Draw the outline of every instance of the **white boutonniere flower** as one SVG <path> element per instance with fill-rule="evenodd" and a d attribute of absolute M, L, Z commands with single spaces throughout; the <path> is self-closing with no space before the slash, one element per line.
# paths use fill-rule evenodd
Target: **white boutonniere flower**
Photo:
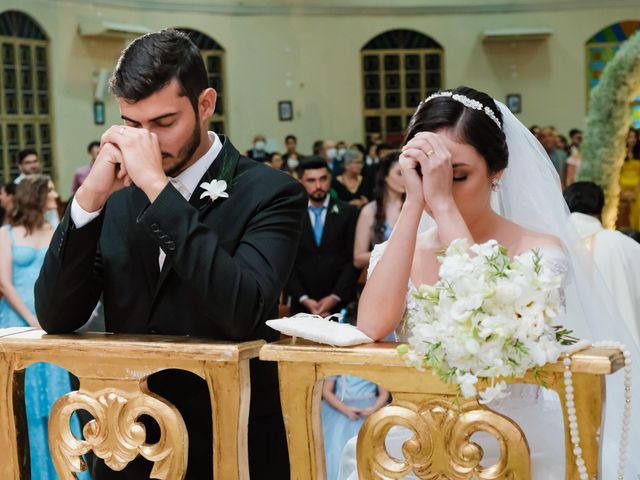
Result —
<path fill-rule="evenodd" d="M 334 214 L 338 214 L 339 213 L 339 209 L 337 204 L 334 204 L 332 208 L 330 213 Z"/>
<path fill-rule="evenodd" d="M 223 180 L 217 180 L 215 179 L 210 182 L 204 182 L 199 186 L 206 191 L 201 194 L 200 199 L 210 197 L 212 203 L 219 198 L 228 198 L 229 194 L 226 192 L 227 186 L 227 182 Z"/>

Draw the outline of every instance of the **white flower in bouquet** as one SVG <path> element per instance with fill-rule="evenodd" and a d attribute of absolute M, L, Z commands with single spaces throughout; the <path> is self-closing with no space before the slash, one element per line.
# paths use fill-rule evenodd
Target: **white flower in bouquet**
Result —
<path fill-rule="evenodd" d="M 438 282 L 433 286 L 422 285 L 414 294 L 419 307 L 406 313 L 405 321 L 410 332 L 408 345 L 400 346 L 398 350 L 409 364 L 421 370 L 429 367 L 446 382 L 457 384 L 465 399 L 479 394 L 481 404 L 508 395 L 506 383 L 499 377 L 521 377 L 529 370 L 557 360 L 562 351 L 562 346 L 572 342 L 566 330 L 560 331 L 551 324 L 561 310 L 561 278 L 545 266 L 539 253 L 520 255 L 511 260 L 506 250 L 494 240 L 470 246 L 465 239 L 451 242 L 444 255 L 438 258 L 441 264 Z M 480 378 L 489 379 L 489 386 L 479 393 L 477 385 Z"/>

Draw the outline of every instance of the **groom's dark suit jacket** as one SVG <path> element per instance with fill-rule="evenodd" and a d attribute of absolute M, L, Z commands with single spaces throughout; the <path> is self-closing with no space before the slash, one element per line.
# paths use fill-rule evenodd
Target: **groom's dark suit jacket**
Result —
<path fill-rule="evenodd" d="M 50 333 L 71 332 L 85 324 L 102 293 L 107 331 L 137 334 L 187 335 L 234 341 L 255 339 L 276 340 L 279 333 L 265 326 L 265 320 L 277 317 L 279 295 L 291 270 L 300 235 L 303 216 L 307 214 L 307 196 L 301 185 L 286 174 L 241 156 L 228 139 L 220 136 L 223 148 L 201 181 L 226 179 L 230 198 L 200 199 L 201 189 L 197 188 L 188 203 L 170 183 L 151 205 L 142 189 L 132 186 L 113 194 L 98 218 L 81 228 L 75 229 L 68 210 L 53 237 L 35 288 L 37 317 L 43 328 Z M 249 440 L 251 478 L 288 478 L 288 459 L 279 400 L 276 363 L 253 360 L 251 364 L 251 398 Z M 188 479 L 212 479 L 211 413 L 206 382 L 187 372 L 168 370 L 151 375 L 148 383 L 151 390 L 172 402 L 181 412 L 190 431 Z M 94 478 L 148 478 L 149 463 L 138 458 L 122 473 L 111 472 L 100 461 Z M 168 255 L 160 272 L 158 263 L 159 246 Z M 157 425 L 145 422 L 150 437 L 157 433 Z"/>

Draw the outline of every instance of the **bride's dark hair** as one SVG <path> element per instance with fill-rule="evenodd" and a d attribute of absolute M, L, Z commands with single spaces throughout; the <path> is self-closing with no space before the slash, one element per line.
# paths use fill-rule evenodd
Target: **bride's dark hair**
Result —
<path fill-rule="evenodd" d="M 467 107 L 452 98 L 443 96 L 434 98 L 420 105 L 408 125 L 405 137 L 405 144 L 420 132 L 431 132 L 443 129 L 451 129 L 456 139 L 475 148 L 478 153 L 483 156 L 487 164 L 489 173 L 494 173 L 506 168 L 508 161 L 508 149 L 504 132 L 484 111 Z M 464 86 L 446 91 L 480 102 L 484 107 L 489 107 L 502 125 L 503 120 L 501 112 L 491 97 L 485 93 Z"/>

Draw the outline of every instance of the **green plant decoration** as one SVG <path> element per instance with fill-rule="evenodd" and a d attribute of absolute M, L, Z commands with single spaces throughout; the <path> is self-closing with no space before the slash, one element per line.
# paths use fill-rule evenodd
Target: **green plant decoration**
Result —
<path fill-rule="evenodd" d="M 640 32 L 637 32 L 622 44 L 614 58 L 606 65 L 600 82 L 591 92 L 585 135 L 582 147 L 582 162 L 577 176 L 577 180 L 593 181 L 602 187 L 605 192 L 605 206 L 602 217 L 603 223 L 607 228 L 615 228 L 620 192 L 619 181 L 620 171 L 625 159 L 626 150 L 625 141 L 632 120 L 630 112 L 632 103 L 640 93 Z"/>

